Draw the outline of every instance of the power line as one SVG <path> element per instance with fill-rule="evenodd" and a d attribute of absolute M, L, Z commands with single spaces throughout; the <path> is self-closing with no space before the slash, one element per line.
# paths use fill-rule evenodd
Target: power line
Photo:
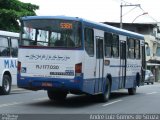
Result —
<path fill-rule="evenodd" d="M 122 17 L 123 17 L 132 11 L 136 8 L 138 7 L 136 6 L 130 10 L 122 15 Z"/>
<path fill-rule="evenodd" d="M 144 12 L 145 12 L 145 10 L 141 8 L 143 7 L 139 6 L 140 9 Z"/>
<path fill-rule="evenodd" d="M 159 22 L 154 18 L 148 13 L 148 16 L 153 20 L 156 22 Z M 140 6 L 139 8 L 144 12 L 146 11 Z"/>
<path fill-rule="evenodd" d="M 159 22 L 157 20 L 150 15 L 149 16 L 150 18 L 157 22 Z"/>
<path fill-rule="evenodd" d="M 134 4 L 127 2 L 123 0 L 120 1 L 126 4 L 125 5 L 121 3 L 121 7 L 136 6 L 135 7 L 131 9 L 122 15 L 121 17 L 123 17 L 131 12 L 136 8 L 141 5 L 139 4 Z M 111 20 L 114 21 L 119 20 L 117 19 L 113 19 L 115 20 Z"/>
<path fill-rule="evenodd" d="M 126 3 L 124 4 L 128 4 L 132 5 L 132 3 L 127 2 L 123 0 L 120 1 Z"/>
<path fill-rule="evenodd" d="M 141 6 L 140 4 L 139 6 L 137 6 L 132 9 L 128 12 L 123 15 L 124 16 L 129 13 L 137 7 L 139 7 L 142 11 L 143 13 L 147 13 L 146 12 Z M 148 13 L 148 17 L 149 17 L 156 22 L 159 22 L 154 18 Z M 120 1 L 126 4 L 133 5 L 132 3 L 127 2 L 123 0 Z"/>
<path fill-rule="evenodd" d="M 147 12 L 142 8 L 140 4 L 133 4 L 124 0 L 120 0 L 121 2 L 121 6 L 135 6 L 135 7 L 130 10 L 122 15 L 121 17 L 123 17 L 131 12 L 138 7 L 139 7 L 142 12 L 144 13 L 148 13 L 148 17 L 150 17 L 153 21 L 158 22 L 158 21 Z M 115 21 L 119 19 L 114 19 L 116 20 L 112 20 Z M 124 5 L 124 4 L 125 4 L 126 5 Z M 138 6 L 136 6 L 136 5 L 137 5 Z"/>

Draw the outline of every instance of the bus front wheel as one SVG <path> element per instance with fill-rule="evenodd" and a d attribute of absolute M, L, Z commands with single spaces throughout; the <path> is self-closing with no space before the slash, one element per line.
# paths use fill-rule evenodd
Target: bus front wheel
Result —
<path fill-rule="evenodd" d="M 49 99 L 53 101 L 53 100 L 57 101 L 61 101 L 65 100 L 67 96 L 67 92 L 61 91 L 56 91 L 48 90 L 47 92 Z"/>
<path fill-rule="evenodd" d="M 8 95 L 10 93 L 11 89 L 11 80 L 10 76 L 6 75 L 3 76 L 2 87 L 0 87 L 0 94 L 3 95 Z"/>

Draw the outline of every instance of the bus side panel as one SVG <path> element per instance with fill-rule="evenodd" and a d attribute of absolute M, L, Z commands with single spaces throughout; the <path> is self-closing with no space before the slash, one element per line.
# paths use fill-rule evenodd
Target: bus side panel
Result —
<path fill-rule="evenodd" d="M 109 63 L 107 66 L 107 64 L 104 64 L 104 76 L 105 78 L 109 76 L 110 74 L 112 82 L 111 91 L 116 90 L 120 87 L 119 86 L 120 80 L 119 82 L 120 78 L 119 80 L 120 65 L 120 61 L 119 58 L 105 58 L 105 60 L 103 61 L 109 61 Z M 108 62 L 105 62 L 107 63 L 108 63 Z"/>
<path fill-rule="evenodd" d="M 83 86 L 83 91 L 90 94 L 94 94 L 95 84 L 95 79 L 84 79 Z"/>
<path fill-rule="evenodd" d="M 125 88 L 133 88 L 135 85 L 137 72 L 138 73 L 141 75 L 141 61 L 139 60 L 132 59 L 134 60 L 128 59 L 127 63 L 126 78 Z"/>
<path fill-rule="evenodd" d="M 94 55 L 89 55 L 85 50 L 85 54 L 84 57 L 85 55 L 84 70 L 84 78 L 83 91 L 85 91 L 87 93 L 92 94 L 96 94 L 102 92 L 103 87 L 102 84 L 103 86 L 103 81 L 104 79 L 102 75 L 103 69 L 102 61 L 104 60 L 101 60 L 101 65 L 99 64 L 100 62 L 98 58 L 97 57 L 97 38 L 102 38 L 103 41 L 104 35 L 104 31 L 96 29 L 93 29 L 94 33 Z"/>
<path fill-rule="evenodd" d="M 126 76 L 126 83 L 125 88 L 133 88 L 135 84 L 134 85 L 136 78 L 135 74 L 134 76 Z"/>
<path fill-rule="evenodd" d="M 89 57 L 89 55 L 85 52 L 84 64 L 83 68 L 85 69 L 83 69 L 84 73 L 83 71 L 84 75 L 83 86 L 83 91 L 87 93 L 94 94 L 95 83 L 95 79 L 94 74 L 96 68 L 95 67 L 96 61 L 95 57 Z"/>
<path fill-rule="evenodd" d="M 119 77 L 112 77 L 112 84 L 111 91 L 118 90 L 119 88 Z"/>
<path fill-rule="evenodd" d="M 10 74 L 11 75 L 12 85 L 16 85 L 17 81 L 16 83 L 17 79 L 17 58 L 0 58 L 0 67 L 1 65 L 0 72 L 1 70 L 0 75 L 0 86 L 2 86 L 2 82 L 3 76 L 5 73 L 6 72 Z"/>

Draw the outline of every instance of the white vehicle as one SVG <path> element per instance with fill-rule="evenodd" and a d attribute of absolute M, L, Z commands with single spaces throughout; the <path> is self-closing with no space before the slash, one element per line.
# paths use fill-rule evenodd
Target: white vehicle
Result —
<path fill-rule="evenodd" d="M 144 77 L 145 73 L 143 70 L 145 67 L 145 61 L 144 36 L 136 33 L 99 23 L 89 21 L 79 18 L 60 16 L 30 16 L 28 17 L 23 17 L 21 21 L 22 26 L 21 37 L 21 44 L 18 53 L 18 83 L 17 81 L 19 87 L 31 90 L 39 90 L 43 89 L 48 91 L 48 97 L 52 100 L 61 100 L 65 99 L 68 93 L 78 94 L 83 93 L 94 95 L 98 95 L 101 101 L 106 101 L 109 99 L 110 93 L 112 91 L 124 88 L 128 90 L 129 94 L 136 94 L 136 87 L 142 85 L 144 81 Z"/>
<path fill-rule="evenodd" d="M 10 32 L 6 31 L 0 31 L 0 94 L 6 95 L 10 93 L 11 89 L 11 85 L 17 85 L 17 61 L 18 49 L 18 45 L 19 33 Z"/>

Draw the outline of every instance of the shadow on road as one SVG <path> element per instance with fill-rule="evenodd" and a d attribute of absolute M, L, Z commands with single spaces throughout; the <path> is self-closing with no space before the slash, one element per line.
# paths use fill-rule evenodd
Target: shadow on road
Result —
<path fill-rule="evenodd" d="M 49 107 L 56 107 L 61 108 L 61 107 L 65 108 L 63 107 L 70 108 L 74 108 L 85 107 L 90 106 L 101 103 L 103 102 L 99 102 L 99 100 L 97 96 L 82 95 L 76 96 L 78 95 L 75 95 L 67 97 L 65 101 L 57 102 L 59 101 L 50 101 L 49 99 L 47 100 L 37 101 L 33 103 L 29 104 L 29 105 L 33 106 L 37 106 L 38 108 L 38 106 Z M 111 96 L 109 102 L 113 101 L 117 99 L 121 99 L 125 97 L 129 97 L 131 95 L 128 95 L 128 92 L 115 92 L 111 93 Z"/>

